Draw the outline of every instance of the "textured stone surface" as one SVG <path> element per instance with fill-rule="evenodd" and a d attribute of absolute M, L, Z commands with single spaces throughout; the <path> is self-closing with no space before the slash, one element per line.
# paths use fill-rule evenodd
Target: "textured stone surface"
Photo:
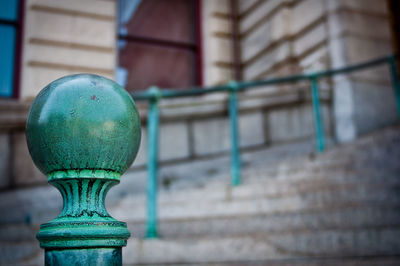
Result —
<path fill-rule="evenodd" d="M 243 13 L 245 12 L 254 5 L 256 4 L 257 0 L 244 0 L 246 1 L 241 0 L 243 1 L 238 1 L 238 7 L 240 12 Z"/>
<path fill-rule="evenodd" d="M 8 186 L 10 183 L 10 161 L 11 157 L 10 150 L 10 139 L 9 134 L 4 132 L 5 133 L 0 133 L 0 152 L 1 150 L 0 157 L 0 188 L 4 188 Z"/>
<path fill-rule="evenodd" d="M 259 52 L 271 42 L 271 37 L 269 34 L 271 27 L 271 22 L 267 22 L 262 24 L 252 32 L 245 37 L 242 42 L 242 50 L 243 48 L 242 57 L 242 61 L 246 62 L 248 60 L 258 53 Z"/>
<path fill-rule="evenodd" d="M 357 128 L 357 133 L 361 135 L 373 131 L 375 128 L 379 128 L 396 123 L 399 119 L 394 91 L 391 86 L 381 86 L 363 83 L 353 82 L 354 104 L 357 108 L 355 110 L 355 117 Z"/>
<path fill-rule="evenodd" d="M 266 112 L 269 132 L 267 133 L 269 137 L 269 141 L 273 143 L 298 139 L 307 138 L 313 136 L 315 130 L 314 128 L 313 111 L 310 105 L 304 105 L 296 107 L 289 109 L 274 110 L 267 113 Z M 330 124 L 329 107 L 325 105 L 321 105 L 321 116 L 323 123 L 325 134 L 329 136 L 330 128 Z"/>
<path fill-rule="evenodd" d="M 204 155 L 226 151 L 228 151 L 230 146 L 229 119 L 225 118 L 214 118 L 205 120 L 197 121 L 193 123 L 193 139 L 194 151 L 196 155 Z"/>
<path fill-rule="evenodd" d="M 265 140 L 264 139 L 264 131 L 263 116 L 261 112 L 254 112 L 256 113 L 242 114 L 239 115 L 239 129 L 240 145 L 241 147 L 256 146 L 264 144 Z"/>
<path fill-rule="evenodd" d="M 33 0 L 27 2 L 25 6 L 25 28 L 24 49 L 22 85 L 21 95 L 23 99 L 31 99 L 48 83 L 62 76 L 79 73 L 95 73 L 112 78 L 114 74 L 115 54 L 115 26 L 116 6 L 114 2 L 88 0 L 84 1 L 70 0 L 67 4 L 62 1 Z"/>
<path fill-rule="evenodd" d="M 346 1 L 341 0 L 337 1 L 327 1 L 330 12 L 327 19 L 327 26 L 329 38 L 328 43 L 331 65 L 336 68 L 358 63 L 375 58 L 386 55 L 392 52 L 391 45 L 388 39 L 388 32 L 389 27 L 385 26 L 388 23 L 386 3 L 379 1 L 360 1 L 356 0 Z M 355 139 L 359 131 L 365 132 L 366 127 L 362 126 L 368 124 L 368 128 L 372 130 L 380 127 L 379 123 L 376 119 L 367 121 L 362 121 L 366 118 L 361 118 L 360 113 L 365 112 L 374 114 L 374 110 L 359 100 L 364 97 L 368 100 L 372 92 L 367 89 L 365 96 L 358 95 L 360 91 L 352 81 L 360 82 L 365 84 L 369 83 L 368 88 L 373 84 L 386 85 L 389 83 L 388 67 L 385 66 L 345 76 L 334 78 L 333 110 L 335 121 L 335 125 L 336 137 L 339 142 L 345 142 Z M 373 93 L 376 98 L 386 97 L 387 92 L 378 90 Z"/>
<path fill-rule="evenodd" d="M 13 179 L 16 185 L 25 185 L 41 183 L 46 183 L 46 178 L 39 170 L 34 164 L 29 154 L 29 153 L 26 141 L 26 137 L 24 132 L 15 132 L 12 136 L 13 153 L 12 164 L 13 175 Z"/>
<path fill-rule="evenodd" d="M 202 30 L 203 48 L 206 53 L 203 53 L 204 77 L 204 85 L 210 86 L 226 82 L 233 78 L 233 72 L 231 67 L 221 66 L 221 64 L 228 64 L 232 62 L 232 46 L 230 41 L 225 36 L 230 33 L 231 27 L 231 22 L 228 15 L 230 12 L 230 2 L 226 0 L 220 1 L 205 1 L 201 3 L 202 11 L 202 18 L 201 22 Z"/>
<path fill-rule="evenodd" d="M 271 14 L 272 10 L 276 12 L 275 8 L 276 8 L 283 3 L 288 2 L 288 1 L 277 0 L 274 0 L 270 1 L 261 1 L 261 3 L 250 15 L 243 17 L 239 26 L 242 33 L 244 33 L 251 28 L 254 27 L 255 24 L 260 22 L 263 18 Z M 240 1 L 238 2 L 242 5 L 245 3 L 252 2 L 250 1 Z"/>
<path fill-rule="evenodd" d="M 274 42 L 278 41 L 289 34 L 290 30 L 289 18 L 290 12 L 287 8 L 282 8 L 277 11 L 270 19 L 259 25 L 252 31 L 246 35 L 242 42 L 242 61 L 245 62 L 252 58 L 263 50 L 270 46 Z"/>
<path fill-rule="evenodd" d="M 184 122 L 179 122 L 177 123 L 169 123 L 161 125 L 159 134 L 160 138 L 160 148 L 159 158 L 163 161 L 177 159 L 181 159 L 190 157 L 189 144 L 189 139 L 188 124 Z"/>
<path fill-rule="evenodd" d="M 0 127 L 2 134 L 10 131 L 11 130 L 23 130 L 25 127 L 26 118 L 28 113 L 30 104 L 14 100 L 7 99 L 0 99 Z"/>
<path fill-rule="evenodd" d="M 253 156 L 259 159 L 259 164 L 244 168 L 242 185 L 233 189 L 228 186 L 227 170 L 221 177 L 210 180 L 202 186 L 183 189 L 165 189 L 161 186 L 159 195 L 161 240 L 145 240 L 137 238 L 143 235 L 145 213 L 144 209 L 145 197 L 143 193 L 129 191 L 130 184 L 128 178 L 122 178 L 121 190 L 126 189 L 128 194 L 110 194 L 114 199 L 109 211 L 114 217 L 125 218 L 134 234 L 123 253 L 125 265 L 144 263 L 153 265 L 187 263 L 198 263 L 228 265 L 256 263 L 260 265 L 291 262 L 301 265 L 313 265 L 316 256 L 323 265 L 336 265 L 343 260 L 348 260 L 345 265 L 380 265 L 377 259 L 383 256 L 399 256 L 400 232 L 397 228 L 400 223 L 399 208 L 400 199 L 398 191 L 400 184 L 398 180 L 400 154 L 398 149 L 400 128 L 396 126 L 365 137 L 353 143 L 334 148 L 319 156 L 288 157 L 275 161 L 273 156 L 279 156 L 279 150 L 272 150 L 270 159 L 260 152 L 253 152 Z M 0 194 L 0 210 L 13 210 L 1 218 L 3 226 L 0 230 L 0 252 L 11 252 L 15 249 L 20 249 L 15 257 L 25 265 L 40 265 L 40 253 L 31 235 L 44 215 L 51 215 L 51 209 L 61 208 L 61 201 L 57 191 L 45 187 L 8 192 Z M 18 217 L 24 222 L 26 212 L 31 214 L 31 226 L 13 222 Z M 13 258 L 1 253 L 2 264 L 10 264 Z M 360 256 L 365 260 L 357 261 Z M 248 155 L 244 154 L 245 161 Z"/>
<path fill-rule="evenodd" d="M 293 9 L 291 25 L 292 25 L 292 33 L 295 34 L 299 32 L 316 21 L 319 18 L 323 15 L 326 8 L 326 3 L 329 1 L 319 0 L 304 0 L 295 5 Z"/>
<path fill-rule="evenodd" d="M 336 7 L 346 7 L 344 8 L 360 11 L 362 11 L 378 15 L 387 15 L 388 11 L 388 7 L 386 3 L 384 1 L 366 0 L 338 0 L 336 1 L 328 1 L 326 2 L 331 2 L 336 4 Z"/>
<path fill-rule="evenodd" d="M 299 56 L 301 55 L 305 52 L 312 49 L 317 45 L 319 45 L 326 40 L 327 37 L 326 26 L 325 24 L 320 24 L 315 27 L 314 27 L 306 33 L 298 38 L 293 42 L 293 47 L 295 56 Z"/>
<path fill-rule="evenodd" d="M 139 150 L 136 158 L 134 162 L 131 167 L 142 166 L 146 164 L 147 162 L 147 131 L 146 127 L 142 126 L 141 129 L 141 140 Z"/>
<path fill-rule="evenodd" d="M 365 256 L 369 254 L 381 254 L 387 256 L 393 256 L 397 254 L 394 247 L 400 244 L 398 238 L 400 231 L 395 229 L 380 229 L 372 232 L 368 230 L 344 230 L 340 232 L 332 230 L 324 230 L 316 232 L 304 232 L 296 234 L 276 235 L 269 235 L 259 234 L 256 236 L 248 236 L 224 238 L 218 238 L 210 237 L 206 238 L 151 240 L 147 241 L 137 240 L 130 241 L 123 253 L 125 263 L 148 263 L 152 264 L 157 263 L 199 263 L 231 261 L 241 261 L 280 260 L 313 257 L 323 253 L 325 257 L 350 256 Z M 387 239 L 382 243 L 380 239 Z M 133 252 L 138 250 L 142 252 Z"/>
<path fill-rule="evenodd" d="M 290 43 L 286 41 L 278 46 L 258 57 L 257 57 L 255 61 L 251 63 L 248 67 L 245 68 L 243 74 L 245 79 L 249 80 L 259 78 L 258 76 L 270 68 L 274 65 L 289 58 L 291 51 Z"/>

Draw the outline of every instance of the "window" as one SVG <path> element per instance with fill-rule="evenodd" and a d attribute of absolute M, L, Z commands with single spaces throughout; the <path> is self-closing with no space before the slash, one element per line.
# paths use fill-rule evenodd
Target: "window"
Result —
<path fill-rule="evenodd" d="M 18 50 L 20 36 L 19 35 L 21 24 L 21 19 L 22 1 L 15 0 L 0 1 L 0 34 L 1 38 L 0 47 L 0 97 L 6 97 L 8 98 L 17 96 L 17 86 L 18 76 L 16 72 L 19 58 Z"/>
<path fill-rule="evenodd" d="M 201 84 L 201 66 L 199 18 L 199 0 L 119 0 L 118 5 L 118 27 L 119 31 L 118 48 L 119 66 L 117 70 L 117 81 L 128 90 L 143 90 L 153 85 L 165 88 L 183 88 Z"/>

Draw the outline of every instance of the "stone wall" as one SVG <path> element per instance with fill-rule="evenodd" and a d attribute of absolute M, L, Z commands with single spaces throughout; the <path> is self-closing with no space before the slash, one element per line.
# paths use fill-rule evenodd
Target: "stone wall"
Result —
<path fill-rule="evenodd" d="M 232 61 L 232 50 L 231 31 L 232 29 L 230 17 L 231 12 L 230 7 L 230 0 L 207 1 L 207 0 L 202 2 L 202 23 L 203 69 L 204 75 L 203 77 L 204 85 L 212 85 L 224 83 L 232 79 L 233 78 Z"/>
<path fill-rule="evenodd" d="M 28 152 L 25 137 L 25 124 L 30 102 L 43 87 L 54 80 L 66 75 L 77 73 L 88 72 L 98 74 L 113 79 L 116 60 L 115 40 L 116 24 L 116 5 L 114 1 L 87 0 L 83 1 L 75 0 L 61 1 L 39 0 L 25 0 L 25 11 L 23 37 L 20 99 L 18 101 L 5 99 L 0 101 L 0 190 L 13 188 L 47 182 L 45 178 L 33 164 Z"/>
<path fill-rule="evenodd" d="M 25 136 L 25 122 L 29 107 L 29 104 L 20 102 L 0 100 L 0 190 L 8 189 L 40 183 L 44 183 L 46 179 L 34 165 L 30 157 L 26 143 Z"/>
<path fill-rule="evenodd" d="M 366 4 L 361 0 L 237 0 L 241 62 L 243 78 L 249 80 L 281 76 L 348 65 L 390 53 L 390 35 L 385 1 L 370 1 Z M 65 75 L 82 72 L 91 72 L 113 78 L 116 58 L 115 41 L 115 1 L 102 1 L 96 0 L 70 1 L 26 0 L 26 7 L 22 80 L 22 101 L 30 101 L 38 91 L 51 81 Z M 343 141 L 350 140 L 362 134 L 395 122 L 397 118 L 394 99 L 387 68 L 381 68 L 319 81 L 325 131 L 328 141 Z M 226 93 L 200 96 L 192 98 L 166 99 L 161 101 L 160 159 L 162 163 L 191 161 L 207 157 L 228 155 L 230 147 L 230 136 Z M 310 99 L 310 85 L 307 81 L 288 85 L 270 86 L 240 93 L 240 144 L 243 149 L 254 149 L 289 143 L 314 140 L 314 127 Z M 224 83 L 233 78 L 231 30 L 231 0 L 210 1 L 202 0 L 202 11 L 204 86 Z M 3 174 L 0 187 L 31 184 L 45 181 L 32 164 L 26 149 L 23 124 L 29 104 L 4 102 L 0 102 L 0 117 L 3 117 L 0 135 L 2 153 L 0 169 Z M 140 112 L 143 118 L 143 139 L 136 166 L 143 167 L 146 161 L 146 106 L 140 103 Z M 19 126 L 9 126 L 8 118 L 16 115 L 20 118 Z"/>
<path fill-rule="evenodd" d="M 332 67 L 339 67 L 367 60 L 386 55 L 392 52 L 388 13 L 386 1 L 363 1 L 357 0 L 347 1 L 328 1 L 328 11 L 329 49 Z M 334 78 L 334 115 L 336 123 L 336 136 L 339 141 L 353 140 L 356 136 L 369 132 L 375 128 L 394 123 L 397 119 L 394 95 L 387 66 L 383 66 L 356 73 L 356 74 Z"/>
<path fill-rule="evenodd" d="M 243 77 L 247 80 L 256 79 L 301 73 L 307 71 L 325 69 L 329 67 L 329 58 L 326 45 L 327 39 L 324 8 L 326 1 L 322 0 L 313 1 L 309 0 L 296 1 L 286 0 L 256 1 L 249 1 L 243 0 L 239 2 L 241 42 L 243 70 Z"/>
<path fill-rule="evenodd" d="M 62 1 L 40 0 L 26 0 L 25 5 L 25 13 L 23 47 L 22 80 L 21 99 L 26 100 L 32 99 L 45 86 L 52 81 L 66 75 L 77 73 L 93 73 L 105 76 L 113 79 L 116 59 L 116 52 L 115 48 L 116 40 L 116 6 L 114 1 L 87 0 L 83 1 L 76 0 Z"/>
<path fill-rule="evenodd" d="M 168 163 L 176 161 L 190 161 L 207 157 L 228 155 L 231 146 L 230 141 L 230 130 L 226 94 L 217 94 L 202 98 L 190 98 L 171 101 L 166 100 L 160 102 L 161 114 L 160 141 L 159 159 L 161 163 Z M 239 97 L 239 129 L 240 147 L 244 150 L 263 148 L 288 143 L 307 141 L 312 145 L 315 138 L 313 118 L 308 89 L 300 88 L 283 91 L 272 88 L 262 88 L 258 90 L 241 93 Z M 321 91 L 321 109 L 325 133 L 329 143 L 332 139 L 333 128 L 331 119 L 330 100 L 330 95 L 328 91 Z M 141 145 L 134 167 L 145 165 L 146 158 L 147 141 L 145 123 L 143 129 Z M 146 109 L 140 108 L 141 117 L 146 117 Z"/>
<path fill-rule="evenodd" d="M 306 72 L 341 67 L 362 62 L 392 53 L 388 13 L 386 1 L 338 0 L 256 0 L 252 1 L 242 0 L 239 3 L 242 60 L 244 80 L 258 79 Z M 322 81 L 325 86 L 332 90 L 333 114 L 337 141 L 352 140 L 357 136 L 392 123 L 397 120 L 395 103 L 387 65 L 352 75 L 345 75 Z"/>

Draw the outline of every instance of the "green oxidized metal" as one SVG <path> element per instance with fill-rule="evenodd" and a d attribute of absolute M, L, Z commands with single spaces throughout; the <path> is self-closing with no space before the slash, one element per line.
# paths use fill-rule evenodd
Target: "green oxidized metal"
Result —
<path fill-rule="evenodd" d="M 37 236 L 40 242 L 41 247 L 46 249 L 46 265 L 62 265 L 63 258 L 79 261 L 83 265 L 94 263 L 98 265 L 121 265 L 121 247 L 125 245 L 130 234 L 124 222 L 118 221 L 109 215 L 104 204 L 106 194 L 111 187 L 119 183 L 120 177 L 134 161 L 139 147 L 141 134 L 139 114 L 133 101 L 129 94 L 115 82 L 97 75 L 81 74 L 68 76 L 52 82 L 39 93 L 32 104 L 27 123 L 27 143 L 32 158 L 37 167 L 47 176 L 49 182 L 59 190 L 63 198 L 64 206 L 60 215 L 48 223 L 42 225 Z"/>

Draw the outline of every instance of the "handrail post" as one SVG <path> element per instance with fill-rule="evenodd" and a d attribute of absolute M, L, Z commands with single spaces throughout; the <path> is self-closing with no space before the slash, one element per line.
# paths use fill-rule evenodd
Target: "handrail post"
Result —
<path fill-rule="evenodd" d="M 236 186 L 241 183 L 240 172 L 241 163 L 240 160 L 239 139 L 238 124 L 238 112 L 237 93 L 239 89 L 238 83 L 234 81 L 230 81 L 228 85 L 230 87 L 229 102 L 229 113 L 230 121 L 231 143 L 231 185 Z"/>
<path fill-rule="evenodd" d="M 147 118 L 148 140 L 148 145 L 147 149 L 148 153 L 147 164 L 148 173 L 147 184 L 147 210 L 146 233 L 147 238 L 158 238 L 157 221 L 157 203 L 158 159 L 158 142 L 159 120 L 159 109 L 158 102 L 161 97 L 161 93 L 158 87 L 152 87 L 148 89 L 148 93 L 153 96 L 149 99 L 148 114 Z"/>
<path fill-rule="evenodd" d="M 32 104 L 27 121 L 26 134 L 29 151 L 36 166 L 47 176 L 48 182 L 59 190 L 63 198 L 63 209 L 57 218 L 40 226 L 40 230 L 37 235 L 41 247 L 45 249 L 45 265 L 53 266 L 86 265 L 122 265 L 122 247 L 126 245 L 130 234 L 125 223 L 118 221 L 109 215 L 105 207 L 105 198 L 109 189 L 120 182 L 120 177 L 134 161 L 139 147 L 141 134 L 139 115 L 134 102 L 127 91 L 111 80 L 96 75 L 80 74 L 61 78 L 51 83 L 38 94 Z"/>
<path fill-rule="evenodd" d="M 395 56 L 393 55 L 389 57 L 389 62 L 391 74 L 392 81 L 394 89 L 397 107 L 399 117 L 400 119 L 400 84 L 397 69 L 396 65 Z"/>
<path fill-rule="evenodd" d="M 320 105 L 317 76 L 313 75 L 310 78 L 311 87 L 311 91 L 313 107 L 314 120 L 315 128 L 317 139 L 317 151 L 322 153 L 325 149 L 324 136 L 323 128 L 323 124 L 320 112 Z"/>

